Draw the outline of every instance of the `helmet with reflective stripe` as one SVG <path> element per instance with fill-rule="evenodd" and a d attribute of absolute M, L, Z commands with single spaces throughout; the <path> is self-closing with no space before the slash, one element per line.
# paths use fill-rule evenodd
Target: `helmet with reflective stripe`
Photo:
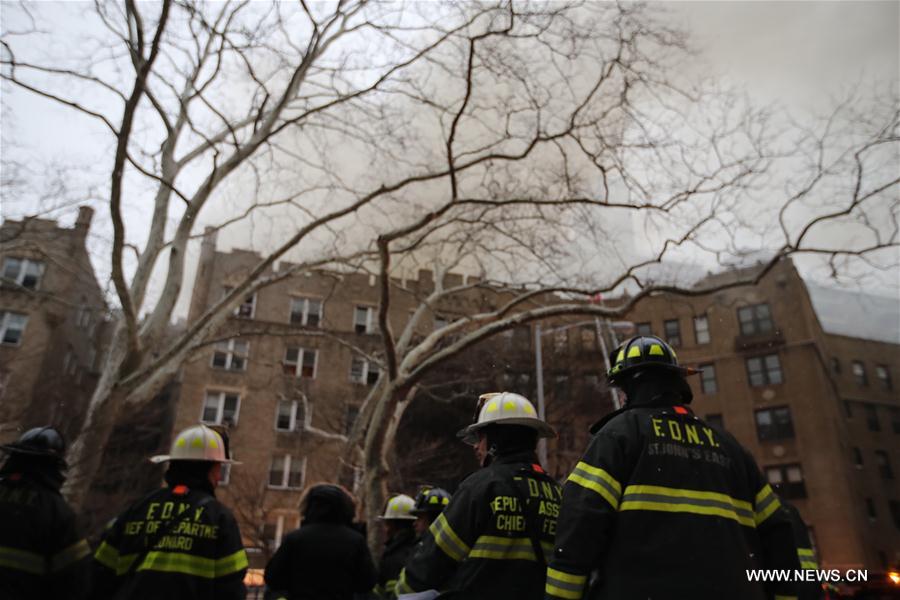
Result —
<path fill-rule="evenodd" d="M 528 427 L 536 430 L 540 438 L 553 438 L 557 435 L 553 428 L 537 415 L 535 409 L 529 400 L 523 396 L 509 392 L 483 394 L 479 396 L 478 413 L 476 422 L 459 431 L 456 435 L 463 439 L 466 443 L 473 444 L 477 443 L 477 431 L 492 425 L 518 425 Z"/>
<path fill-rule="evenodd" d="M 204 425 L 196 425 L 180 432 L 173 442 L 169 455 L 157 455 L 150 458 L 151 462 L 158 463 L 166 461 L 205 461 L 232 464 L 241 464 L 230 459 L 226 453 L 226 444 L 222 436 L 211 428 Z"/>
<path fill-rule="evenodd" d="M 699 373 L 696 369 L 680 366 L 674 350 L 660 338 L 653 336 L 637 336 L 626 341 L 613 351 L 609 356 L 610 368 L 607 373 L 607 377 L 610 384 L 615 385 L 622 382 L 625 376 L 646 369 L 654 369 L 671 371 L 683 376 Z"/>
<path fill-rule="evenodd" d="M 61 435 L 54 427 L 44 426 L 30 429 L 20 436 L 16 442 L 0 446 L 1 449 L 9 453 L 53 458 L 63 462 L 66 449 L 65 443 Z"/>
<path fill-rule="evenodd" d="M 441 488 L 424 488 L 417 495 L 414 508 L 409 512 L 413 515 L 420 515 L 432 513 L 440 513 L 450 502 L 451 496 L 447 491 Z"/>
<path fill-rule="evenodd" d="M 417 518 L 411 512 L 415 505 L 415 501 L 409 496 L 402 493 L 391 498 L 387 503 L 384 514 L 378 518 L 381 520 L 414 520 Z"/>

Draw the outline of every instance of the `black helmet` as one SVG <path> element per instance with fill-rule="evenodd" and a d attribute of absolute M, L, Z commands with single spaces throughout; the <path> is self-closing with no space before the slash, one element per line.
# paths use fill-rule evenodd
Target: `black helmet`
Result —
<path fill-rule="evenodd" d="M 0 449 L 9 453 L 54 458 L 60 461 L 64 461 L 66 446 L 61 434 L 54 428 L 49 426 L 44 426 L 31 429 L 25 432 L 16 442 L 0 446 Z"/>
<path fill-rule="evenodd" d="M 626 341 L 613 351 L 609 357 L 610 368 L 607 373 L 607 379 L 611 385 L 617 385 L 623 381 L 623 375 L 646 369 L 653 369 L 668 370 L 684 377 L 698 373 L 698 370 L 687 367 L 679 366 L 675 352 L 666 342 L 656 336 L 637 336 Z"/>
<path fill-rule="evenodd" d="M 431 513 L 438 514 L 450 503 L 451 496 L 447 491 L 441 488 L 437 488 L 423 487 L 416 496 L 414 509 L 410 510 L 410 514 L 418 516 Z"/>

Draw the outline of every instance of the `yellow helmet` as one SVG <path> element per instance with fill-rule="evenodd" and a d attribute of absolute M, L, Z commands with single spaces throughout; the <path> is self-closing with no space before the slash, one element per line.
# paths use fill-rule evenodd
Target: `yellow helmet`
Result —
<path fill-rule="evenodd" d="M 478 401 L 476 422 L 459 431 L 457 435 L 466 443 L 473 444 L 477 442 L 477 431 L 491 425 L 517 425 L 529 427 L 537 431 L 540 438 L 553 438 L 557 436 L 554 429 L 537 415 L 536 410 L 528 399 L 521 395 L 509 392 L 494 393 L 482 394 Z"/>
<path fill-rule="evenodd" d="M 411 512 L 415 505 L 415 501 L 409 496 L 402 493 L 391 498 L 387 503 L 384 514 L 378 518 L 381 520 L 415 520 L 416 516 L 412 515 Z"/>

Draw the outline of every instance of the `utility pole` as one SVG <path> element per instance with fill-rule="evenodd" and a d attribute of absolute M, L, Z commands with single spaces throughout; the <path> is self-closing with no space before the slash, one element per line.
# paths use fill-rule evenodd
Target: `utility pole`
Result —
<path fill-rule="evenodd" d="M 543 381 L 542 354 L 542 347 L 541 326 L 539 322 L 535 327 L 535 349 L 536 371 L 537 401 L 537 410 L 539 418 L 546 421 L 545 416 L 544 388 Z M 538 443 L 537 451 L 540 464 L 545 467 L 547 466 L 547 443 L 545 438 L 541 438 Z"/>
<path fill-rule="evenodd" d="M 599 318 L 595 318 L 595 325 L 598 339 L 600 343 L 604 362 L 606 367 L 605 371 L 608 372 L 611 367 L 609 357 L 609 353 L 605 338 L 602 331 L 601 322 Z M 609 388 L 611 393 L 615 411 L 622 407 L 618 392 L 615 388 Z M 607 325 L 614 347 L 618 347 L 618 341 L 614 331 L 607 319 Z"/>

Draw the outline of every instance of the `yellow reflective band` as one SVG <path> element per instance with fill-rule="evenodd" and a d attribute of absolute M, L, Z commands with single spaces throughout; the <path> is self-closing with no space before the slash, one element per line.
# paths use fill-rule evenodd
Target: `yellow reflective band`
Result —
<path fill-rule="evenodd" d="M 815 570 L 819 568 L 817 563 L 813 561 L 808 561 L 802 560 L 801 559 L 800 564 L 803 569 L 810 569 Z"/>
<path fill-rule="evenodd" d="M 88 544 L 85 540 L 81 540 L 59 552 L 50 559 L 50 571 L 55 572 L 61 570 L 78 561 L 90 555 L 90 548 Z"/>
<path fill-rule="evenodd" d="M 644 485 L 634 485 L 626 487 L 619 510 L 621 511 L 632 510 L 642 510 L 680 513 L 684 512 L 708 516 L 718 516 L 734 520 L 747 527 L 754 527 L 753 511 L 749 502 L 736 499 L 722 493 Z"/>
<path fill-rule="evenodd" d="M 467 558 L 475 558 L 499 560 L 521 560 L 536 561 L 531 538 L 512 538 L 485 535 L 478 537 Z M 553 548 L 549 542 L 542 542 L 541 546 L 545 557 L 552 554 Z"/>
<path fill-rule="evenodd" d="M 546 595 L 562 598 L 569 600 L 578 600 L 582 597 L 587 579 L 587 575 L 577 575 L 564 572 L 548 567 L 547 572 L 545 589 Z"/>
<path fill-rule="evenodd" d="M 243 570 L 249 566 L 247 555 L 244 549 L 240 549 L 231 555 L 215 560 L 215 569 L 216 577 L 222 577 Z"/>
<path fill-rule="evenodd" d="M 616 359 L 616 363 L 621 363 L 625 358 L 625 352 L 623 348 L 619 353 Z"/>
<path fill-rule="evenodd" d="M 211 559 L 187 554 L 161 551 L 152 551 L 148 553 L 138 568 L 137 571 L 154 571 L 179 573 L 211 579 L 228 575 L 242 570 L 248 566 L 246 552 L 242 549 L 230 555 L 219 559 Z"/>
<path fill-rule="evenodd" d="M 575 468 L 568 480 L 585 488 L 595 492 L 605 499 L 614 509 L 618 509 L 621 492 L 621 486 L 617 480 L 604 470 L 580 461 Z"/>
<path fill-rule="evenodd" d="M 389 594 L 393 594 L 395 591 L 397 580 L 393 579 L 394 580 L 387 580 L 384 589 L 385 593 Z"/>
<path fill-rule="evenodd" d="M 429 530 L 439 548 L 448 556 L 456 562 L 460 562 L 466 558 L 470 551 L 469 546 L 462 541 L 453 530 L 443 513 L 434 521 Z"/>
<path fill-rule="evenodd" d="M 9 547 L 0 546 L 0 566 L 14 570 L 21 571 L 37 575 L 44 575 L 47 571 L 46 563 L 43 556 L 31 552 Z"/>
<path fill-rule="evenodd" d="M 414 593 L 415 590 L 412 589 L 406 581 L 405 567 L 401 572 L 398 578 L 395 588 L 395 595 Z"/>
<path fill-rule="evenodd" d="M 774 600 L 798 600 L 798 598 L 799 597 L 795 596 L 775 595 Z"/>
<path fill-rule="evenodd" d="M 120 556 L 117 550 L 105 541 L 103 541 L 97 550 L 94 555 L 95 560 L 107 567 L 114 570 L 117 570 Z"/>
<path fill-rule="evenodd" d="M 765 484 L 757 495 L 755 501 L 755 511 L 754 518 L 757 526 L 761 524 L 779 508 L 781 504 L 771 488 L 769 484 Z"/>
<path fill-rule="evenodd" d="M 799 547 L 797 550 L 798 556 L 805 557 L 814 558 L 815 554 L 811 548 L 805 548 Z"/>
<path fill-rule="evenodd" d="M 637 358 L 641 357 L 641 351 L 639 346 L 635 345 L 628 350 L 627 357 L 630 358 Z"/>
<path fill-rule="evenodd" d="M 652 344 L 648 354 L 652 356 L 666 356 L 661 346 L 657 344 Z"/>

